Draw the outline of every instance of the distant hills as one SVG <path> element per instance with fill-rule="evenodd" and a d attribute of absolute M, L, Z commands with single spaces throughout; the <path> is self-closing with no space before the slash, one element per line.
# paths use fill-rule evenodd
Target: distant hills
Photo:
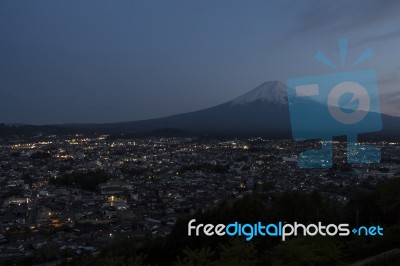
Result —
<path fill-rule="evenodd" d="M 50 134 L 73 133 L 102 133 L 118 135 L 123 133 L 142 136 L 147 134 L 158 136 L 167 135 L 165 136 L 204 135 L 235 135 L 239 136 L 248 135 L 253 135 L 264 136 L 272 138 L 291 138 L 290 117 L 288 107 L 288 101 L 286 93 L 286 87 L 281 81 L 269 81 L 263 83 L 254 89 L 228 102 L 206 109 L 154 119 L 127 122 L 96 124 L 69 124 L 40 126 L 20 125 L 0 125 L 0 136 L 15 134 L 34 134 L 45 133 Z M 368 134 L 373 137 L 395 137 L 400 136 L 400 118 L 386 115 L 382 115 L 383 121 L 383 131 L 379 133 Z"/>
<path fill-rule="evenodd" d="M 76 132 L 76 130 L 72 128 L 67 128 L 60 126 L 51 126 L 47 125 L 39 126 L 34 125 L 12 124 L 6 124 L 2 123 L 4 124 L 0 124 L 0 137 L 4 137 L 16 135 L 21 136 L 44 135 L 48 135 L 55 134 L 53 135 L 62 134 L 67 134 Z"/>

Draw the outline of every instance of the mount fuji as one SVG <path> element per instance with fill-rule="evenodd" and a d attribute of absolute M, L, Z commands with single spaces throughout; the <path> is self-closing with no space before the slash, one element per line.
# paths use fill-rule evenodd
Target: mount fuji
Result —
<path fill-rule="evenodd" d="M 82 130 L 91 131 L 113 133 L 132 132 L 147 132 L 171 129 L 200 134 L 235 134 L 239 135 L 266 134 L 276 137 L 290 137 L 290 120 L 285 85 L 278 81 L 270 81 L 263 83 L 254 89 L 245 94 L 225 103 L 209 108 L 197 111 L 174 115 L 166 117 L 139 121 L 101 124 L 85 124 L 65 125 L 63 126 L 78 128 Z"/>
<path fill-rule="evenodd" d="M 62 127 L 69 129 L 87 132 L 99 132 L 113 134 L 129 133 L 140 134 L 175 135 L 195 134 L 206 135 L 210 134 L 219 135 L 235 135 L 240 136 L 251 135 L 264 136 L 272 138 L 292 138 L 288 103 L 288 99 L 286 91 L 286 85 L 279 81 L 268 81 L 261 84 L 252 90 L 240 96 L 229 101 L 213 107 L 197 111 L 174 115 L 155 119 L 127 122 L 99 124 L 83 124 L 63 125 Z M 382 120 L 384 130 L 380 132 L 367 134 L 368 138 L 373 137 L 381 138 L 382 137 L 399 138 L 400 126 L 399 118 L 382 114 Z M 319 102 L 315 102 L 315 104 L 324 104 Z"/>
<path fill-rule="evenodd" d="M 121 134 L 130 133 L 140 135 L 165 135 L 169 136 L 190 135 L 229 135 L 244 136 L 251 135 L 264 136 L 272 138 L 292 138 L 289 111 L 285 84 L 279 81 L 269 81 L 261 84 L 254 89 L 240 96 L 229 101 L 213 107 L 201 110 L 154 119 L 127 122 L 96 124 L 71 124 L 38 126 L 20 125 L 16 126 L 12 125 L 0 125 L 0 135 L 21 134 L 36 134 L 46 132 L 55 133 L 70 133 L 74 132 L 91 133 Z M 368 134 L 368 139 L 371 135 L 373 138 L 400 139 L 400 118 L 382 114 L 383 131 L 374 133 Z M 317 101 L 316 104 L 322 104 Z"/>
<path fill-rule="evenodd" d="M 262 102 L 276 104 L 287 105 L 288 103 L 286 92 L 286 86 L 282 82 L 278 81 L 269 81 L 263 83 L 254 89 L 230 101 L 231 105 L 241 105 L 250 104 L 254 102 Z"/>

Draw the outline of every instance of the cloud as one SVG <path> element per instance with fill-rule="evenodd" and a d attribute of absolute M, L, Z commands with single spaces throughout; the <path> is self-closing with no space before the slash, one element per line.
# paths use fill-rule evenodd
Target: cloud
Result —
<path fill-rule="evenodd" d="M 400 67 L 397 67 L 395 70 L 390 73 L 387 74 L 380 77 L 378 81 L 380 85 L 399 85 L 400 83 Z M 398 93 L 400 93 L 399 91 Z"/>
<path fill-rule="evenodd" d="M 385 94 L 384 94 L 380 96 L 381 108 L 381 112 L 385 114 L 388 114 L 394 116 L 399 116 L 400 118 L 400 93 L 398 92 L 393 92 Z"/>
<path fill-rule="evenodd" d="M 356 43 L 352 45 L 353 47 L 361 45 L 368 44 L 375 42 L 379 42 L 391 40 L 395 39 L 400 38 L 400 29 L 399 29 L 392 31 L 378 34 L 372 35 L 374 36 L 369 36 Z"/>
<path fill-rule="evenodd" d="M 388 92 L 380 94 L 380 98 L 381 112 L 387 114 L 394 116 L 400 116 L 400 66 L 392 72 L 388 74 L 381 77 L 378 82 L 380 87 L 387 87 L 391 89 Z"/>
<path fill-rule="evenodd" d="M 353 1 L 340 0 L 336 1 L 313 1 L 305 5 L 298 6 L 297 19 L 297 25 L 290 34 L 297 35 L 312 35 L 316 36 L 342 32 L 373 28 L 374 27 L 379 27 L 388 22 L 399 18 L 400 8 L 400 1 L 390 0 L 359 0 Z M 388 36 L 381 37 L 390 37 L 390 33 Z"/>

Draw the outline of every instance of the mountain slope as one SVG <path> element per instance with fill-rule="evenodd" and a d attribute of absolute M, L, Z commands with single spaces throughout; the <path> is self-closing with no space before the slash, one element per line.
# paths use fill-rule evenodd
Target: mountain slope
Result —
<path fill-rule="evenodd" d="M 169 116 L 167 117 L 140 121 L 91 125 L 75 125 L 73 126 L 84 130 L 95 131 L 101 131 L 110 133 L 152 131 L 164 128 L 173 128 L 196 133 L 209 134 L 207 133 L 224 134 L 255 134 L 264 133 L 284 137 L 290 137 L 290 124 L 285 85 L 278 81 L 271 81 L 262 84 L 253 90 L 243 95 L 223 104 L 198 111 Z"/>
<path fill-rule="evenodd" d="M 270 81 L 263 83 L 254 89 L 232 100 L 217 106 L 197 111 L 160 118 L 147 120 L 121 123 L 74 125 L 74 128 L 90 132 L 101 132 L 114 134 L 125 133 L 137 133 L 150 132 L 166 128 L 178 130 L 182 130 L 189 133 L 202 134 L 245 135 L 256 135 L 267 136 L 273 138 L 292 138 L 286 86 L 282 82 L 276 81 Z M 383 125 L 383 131 L 365 134 L 363 136 L 369 138 L 388 138 L 395 139 L 400 138 L 400 118 L 386 115 L 382 115 Z M 323 104 L 314 100 L 313 105 Z"/>
<path fill-rule="evenodd" d="M 100 133 L 114 134 L 131 133 L 142 136 L 149 134 L 158 135 L 163 134 L 172 135 L 176 134 L 180 135 L 195 134 L 240 135 L 253 135 L 264 136 L 274 138 L 292 138 L 291 132 L 290 117 L 286 92 L 286 86 L 282 83 L 278 81 L 270 81 L 263 83 L 254 89 L 228 102 L 209 108 L 197 111 L 174 115 L 161 118 L 129 122 L 97 124 L 70 124 L 46 126 L 37 127 L 33 126 L 22 126 L 5 128 L 14 134 L 18 134 L 18 130 L 27 130 L 28 132 L 37 134 L 48 130 L 51 133 L 55 134 L 65 132 Z M 383 131 L 364 135 L 368 137 L 391 139 L 400 139 L 400 118 L 386 115 L 382 115 L 383 125 Z M 323 103 L 314 101 L 312 105 L 319 105 Z M 296 98 L 296 102 L 300 101 Z"/>
<path fill-rule="evenodd" d="M 248 104 L 254 102 L 259 102 L 286 105 L 288 104 L 288 101 L 286 91 L 286 86 L 282 82 L 278 81 L 268 81 L 270 82 L 265 82 L 260 85 L 254 89 L 230 101 L 231 105 L 243 105 Z"/>

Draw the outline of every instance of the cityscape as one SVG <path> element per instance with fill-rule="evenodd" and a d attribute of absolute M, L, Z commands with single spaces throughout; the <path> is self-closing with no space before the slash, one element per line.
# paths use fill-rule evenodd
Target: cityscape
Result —
<path fill-rule="evenodd" d="M 373 185 L 392 178 L 400 172 L 400 143 L 380 141 L 372 143 L 382 151 L 382 163 L 369 165 L 347 165 L 344 151 L 345 145 L 339 141 L 334 142 L 335 163 L 333 169 L 301 169 L 297 167 L 297 154 L 307 148 L 319 146 L 319 142 L 295 142 L 291 140 L 271 140 L 260 138 L 164 137 L 120 138 L 104 135 L 53 135 L 3 139 L 0 148 L 0 197 L 1 201 L 0 216 L 0 260 L 34 256 L 47 246 L 53 247 L 58 254 L 78 255 L 82 253 L 97 254 L 121 235 L 134 239 L 139 243 L 147 238 L 165 237 L 169 234 L 178 219 L 206 209 L 212 209 L 223 201 L 233 201 L 253 193 L 268 195 L 289 190 L 309 193 L 316 190 L 324 196 L 346 204 L 353 188 L 363 184 Z"/>

